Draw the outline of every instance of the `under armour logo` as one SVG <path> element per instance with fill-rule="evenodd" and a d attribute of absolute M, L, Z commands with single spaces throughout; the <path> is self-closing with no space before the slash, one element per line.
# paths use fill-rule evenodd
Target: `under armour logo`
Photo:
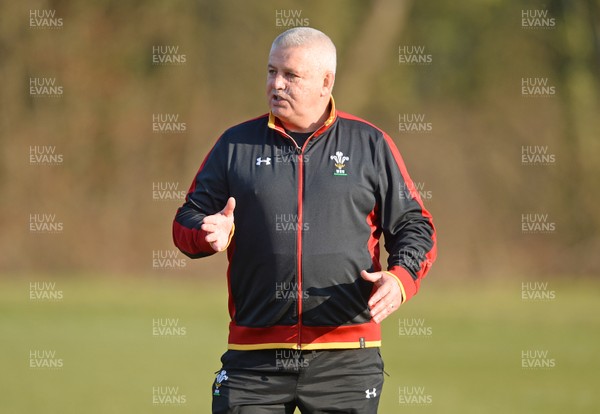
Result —
<path fill-rule="evenodd" d="M 373 390 L 365 390 L 366 396 L 367 399 L 374 398 L 378 397 L 377 396 L 377 393 L 376 388 L 371 389 Z"/>
<path fill-rule="evenodd" d="M 258 166 L 264 163 L 267 165 L 271 165 L 271 158 L 269 157 L 265 157 L 267 158 L 263 159 L 260 157 L 259 156 L 256 160 L 256 165 Z"/>

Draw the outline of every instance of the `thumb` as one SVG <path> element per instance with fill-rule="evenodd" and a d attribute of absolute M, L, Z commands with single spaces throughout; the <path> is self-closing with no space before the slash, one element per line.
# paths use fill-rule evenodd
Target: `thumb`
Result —
<path fill-rule="evenodd" d="M 367 272 L 366 270 L 362 270 L 360 276 L 365 280 L 370 282 L 375 283 L 381 279 L 381 275 L 378 274 L 378 272 L 372 273 Z"/>
<path fill-rule="evenodd" d="M 228 217 L 232 217 L 236 204 L 236 200 L 232 197 L 231 196 L 228 200 L 226 205 L 221 212 L 224 215 Z"/>

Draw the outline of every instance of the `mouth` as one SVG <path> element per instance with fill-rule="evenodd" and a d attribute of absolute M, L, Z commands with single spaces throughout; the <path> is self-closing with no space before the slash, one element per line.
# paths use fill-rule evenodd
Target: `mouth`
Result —
<path fill-rule="evenodd" d="M 277 93 L 273 93 L 271 96 L 271 102 L 275 105 L 280 105 L 288 101 L 284 98 L 284 97 Z"/>

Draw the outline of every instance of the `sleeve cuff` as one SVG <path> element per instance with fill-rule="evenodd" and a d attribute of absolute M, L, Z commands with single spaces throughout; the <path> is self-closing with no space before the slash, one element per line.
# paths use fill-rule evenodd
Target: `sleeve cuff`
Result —
<path fill-rule="evenodd" d="M 402 297 L 401 302 L 402 305 L 405 302 L 406 294 L 404 287 L 404 286 L 399 278 L 393 273 L 389 271 L 383 271 L 386 273 L 390 275 L 395 279 L 398 284 L 400 288 Z"/>
<path fill-rule="evenodd" d="M 401 266 L 397 265 L 388 269 L 387 272 L 392 275 L 398 280 L 403 296 L 403 303 L 409 300 L 416 294 L 419 289 L 419 281 L 414 279 L 409 271 Z"/>

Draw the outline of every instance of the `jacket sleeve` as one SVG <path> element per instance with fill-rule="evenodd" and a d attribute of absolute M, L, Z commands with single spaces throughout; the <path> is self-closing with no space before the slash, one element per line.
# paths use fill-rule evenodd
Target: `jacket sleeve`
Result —
<path fill-rule="evenodd" d="M 402 158 L 396 146 L 390 137 L 383 133 L 384 139 L 380 141 L 378 156 L 379 185 L 378 198 L 381 228 L 385 239 L 385 247 L 388 254 L 388 272 L 397 278 L 402 291 L 403 303 L 415 295 L 419 289 L 421 279 L 425 276 L 435 259 L 437 254 L 436 233 L 431 214 L 425 208 L 418 192 L 407 171 Z"/>
<path fill-rule="evenodd" d="M 228 159 L 227 154 L 227 145 L 223 135 L 209 153 L 201 165 L 189 190 L 184 203 L 178 210 L 173 222 L 173 239 L 176 246 L 182 253 L 191 258 L 198 258 L 211 255 L 216 252 L 205 239 L 207 233 L 200 228 L 205 217 L 216 213 L 222 210 L 227 201 L 229 193 L 227 178 Z"/>

